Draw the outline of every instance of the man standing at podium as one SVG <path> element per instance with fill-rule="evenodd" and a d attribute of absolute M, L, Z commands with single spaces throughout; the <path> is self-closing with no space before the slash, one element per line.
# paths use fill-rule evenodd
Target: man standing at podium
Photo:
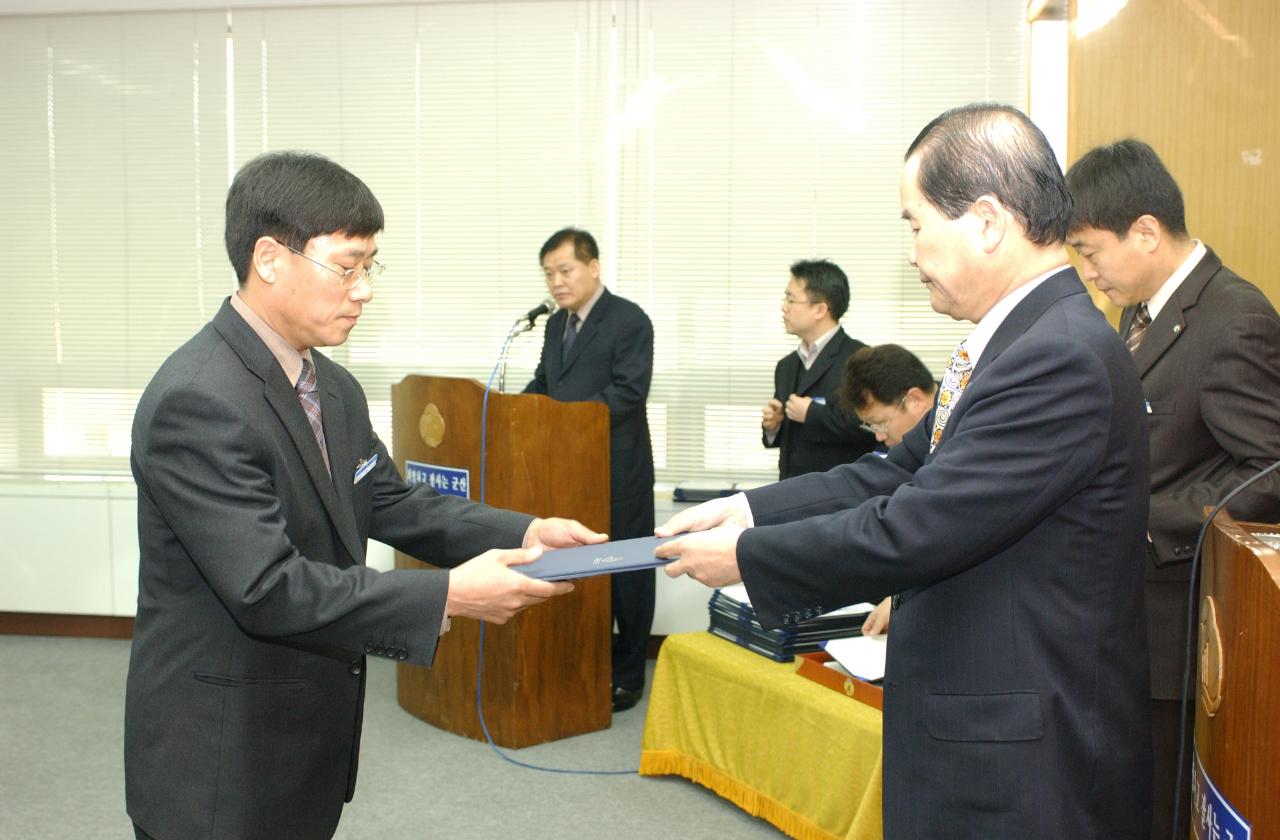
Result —
<path fill-rule="evenodd" d="M 371 285 L 380 272 L 375 237 L 383 228 L 383 209 L 365 184 L 334 162 L 316 155 L 289 152 L 261 155 L 245 165 L 234 179 L 226 201 L 226 247 L 240 285 L 205 327 L 166 360 L 141 396 L 133 424 L 131 466 L 136 481 L 140 559 L 138 604 L 126 690 L 124 750 L 127 810 L 138 838 L 205 840 L 213 838 L 330 838 L 355 790 L 368 655 L 429 667 L 449 615 L 503 623 L 520 610 L 573 587 L 533 580 L 508 567 L 535 558 L 542 549 L 604 540 L 577 523 L 499 510 L 404 482 L 371 426 L 365 394 L 351 373 L 313 348 L 342 345 L 373 295 Z M 364 565 L 370 536 L 445 569 L 378 572 Z"/>
<path fill-rule="evenodd" d="M 539 365 L 525 392 L 545 394 L 562 401 L 596 401 L 606 403 L 610 417 L 610 476 L 611 510 L 610 538 L 616 540 L 652 535 L 654 524 L 654 467 L 646 407 L 653 367 L 653 326 L 641 307 L 610 292 L 601 282 L 598 246 L 589 232 L 567 227 L 553 234 L 542 246 L 539 257 L 547 286 L 559 309 L 548 319 Z M 616 713 L 634 707 L 641 697 L 645 679 L 645 663 L 655 604 L 655 573 L 652 569 L 610 575 L 612 614 L 618 630 L 612 641 L 612 708 Z"/>
<path fill-rule="evenodd" d="M 1093 149 L 1073 165 L 1066 176 L 1075 203 L 1069 240 L 1082 259 L 1083 275 L 1122 310 L 1119 329 L 1134 357 L 1146 402 L 1150 436 L 1151 502 L 1147 536 L 1146 599 L 1151 660 L 1155 771 L 1155 810 L 1151 838 L 1171 837 L 1174 791 L 1180 772 L 1182 779 L 1178 822 L 1180 837 L 1188 836 L 1193 714 L 1187 719 L 1185 763 L 1178 769 L 1180 705 L 1186 650 L 1189 563 L 1205 513 L 1238 484 L 1280 458 L 1280 318 L 1264 294 L 1226 267 L 1212 249 L 1187 234 L 1182 192 L 1153 149 L 1139 140 L 1130 139 Z M 1227 509 L 1239 520 L 1280 522 L 1280 477 L 1272 474 L 1233 498 Z"/>
<path fill-rule="evenodd" d="M 887 592 L 898 593 L 888 640 L 884 704 L 883 813 L 885 840 L 960 838 L 1136 838 L 1149 831 L 1151 762 L 1148 689 L 1146 630 L 1142 599 L 1142 559 L 1148 500 L 1146 428 L 1136 372 L 1127 352 L 1068 263 L 1065 241 L 1071 206 L 1063 174 L 1045 137 L 1021 111 L 1000 105 L 976 104 L 946 112 L 928 124 L 908 148 L 900 182 L 902 213 L 913 234 L 908 261 L 917 268 L 935 311 L 975 325 L 952 355 L 934 408 L 883 458 L 869 458 L 681 511 L 659 533 L 699 530 L 660 546 L 656 554 L 678 558 L 666 569 L 716 587 L 742 578 L 762 625 L 782 627 Z"/>

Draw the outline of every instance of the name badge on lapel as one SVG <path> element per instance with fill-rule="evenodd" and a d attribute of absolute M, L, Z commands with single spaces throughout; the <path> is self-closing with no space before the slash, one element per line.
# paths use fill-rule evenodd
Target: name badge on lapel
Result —
<path fill-rule="evenodd" d="M 357 465 L 355 471 L 353 484 L 359 483 L 374 467 L 378 461 L 378 454 L 374 453 L 369 458 L 360 460 Z"/>

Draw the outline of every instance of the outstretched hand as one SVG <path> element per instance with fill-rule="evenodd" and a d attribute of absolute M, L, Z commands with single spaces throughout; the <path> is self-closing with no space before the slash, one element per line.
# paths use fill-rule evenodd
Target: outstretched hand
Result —
<path fill-rule="evenodd" d="M 739 582 L 741 578 L 736 555 L 737 542 L 744 528 L 734 523 L 709 530 L 685 535 L 660 545 L 655 550 L 655 555 L 662 558 L 676 558 L 665 567 L 666 574 L 673 578 L 686 575 L 708 587 L 719 587 Z"/>
<path fill-rule="evenodd" d="M 578 521 L 562 518 L 537 518 L 530 524 L 523 541 L 523 548 L 528 549 L 534 548 L 547 549 L 572 547 L 577 545 L 601 543 L 608 539 L 608 535 L 592 531 Z"/>
<path fill-rule="evenodd" d="M 450 570 L 445 612 L 448 617 L 460 616 L 473 618 L 497 624 L 503 624 L 521 610 L 555 596 L 566 594 L 574 588 L 569 582 L 549 582 L 528 577 L 509 567 L 531 562 L 542 555 L 542 547 L 530 549 L 492 549 Z"/>
<path fill-rule="evenodd" d="M 662 525 L 655 529 L 655 535 L 661 537 L 696 531 L 703 531 L 723 525 L 733 525 L 743 530 L 750 525 L 748 513 L 744 508 L 745 499 L 740 495 L 718 498 L 678 512 Z"/>

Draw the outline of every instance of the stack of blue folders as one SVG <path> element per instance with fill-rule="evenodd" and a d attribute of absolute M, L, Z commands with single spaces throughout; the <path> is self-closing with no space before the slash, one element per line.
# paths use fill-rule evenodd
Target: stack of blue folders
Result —
<path fill-rule="evenodd" d="M 776 661 L 790 662 L 796 654 L 817 651 L 825 640 L 861 635 L 861 627 L 874 605 L 867 603 L 856 604 L 775 630 L 765 630 L 758 621 L 744 586 L 740 584 L 716 590 L 709 601 L 710 632 Z"/>

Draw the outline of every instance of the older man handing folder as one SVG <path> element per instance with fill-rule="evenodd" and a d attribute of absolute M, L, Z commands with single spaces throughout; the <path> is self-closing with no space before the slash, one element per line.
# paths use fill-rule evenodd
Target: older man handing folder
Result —
<path fill-rule="evenodd" d="M 948 111 L 928 124 L 907 150 L 900 186 L 903 215 L 914 236 L 909 261 L 918 269 L 935 311 L 977 325 L 953 355 L 934 410 L 883 458 L 873 456 L 683 511 L 656 531 L 661 536 L 696 530 L 655 549 L 660 557 L 680 557 L 666 568 L 714 587 L 743 579 L 762 625 L 776 628 L 887 592 L 897 592 L 885 681 L 884 824 L 885 838 L 1003 837 L 1010 838 L 1146 837 L 1150 820 L 1150 750 L 1146 630 L 1142 598 L 1148 467 L 1141 389 L 1127 350 L 1086 293 L 1063 248 L 1072 204 L 1060 169 L 1043 134 L 1016 109 L 984 103 Z"/>

